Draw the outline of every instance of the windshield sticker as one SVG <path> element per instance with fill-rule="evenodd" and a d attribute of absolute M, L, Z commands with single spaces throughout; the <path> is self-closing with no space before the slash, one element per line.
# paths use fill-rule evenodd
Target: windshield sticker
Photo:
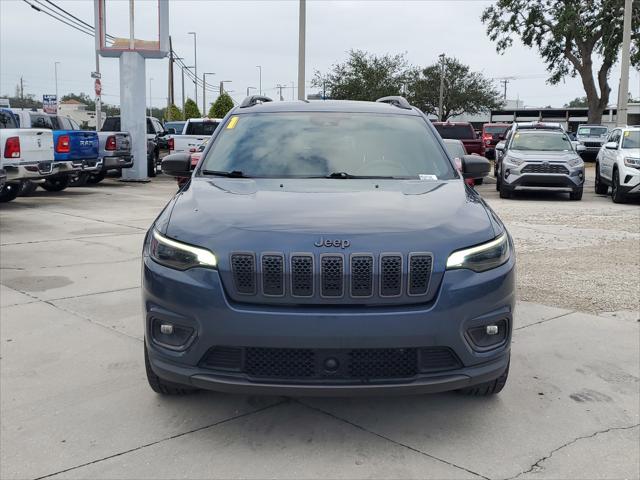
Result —
<path fill-rule="evenodd" d="M 420 174 L 418 175 L 420 180 L 430 180 L 435 181 L 437 180 L 437 176 L 436 175 L 426 174 Z"/>
<path fill-rule="evenodd" d="M 630 135 L 631 132 L 629 131 L 625 131 L 624 134 L 625 137 L 631 136 Z"/>
<path fill-rule="evenodd" d="M 237 123 L 238 123 L 239 117 L 237 116 L 233 116 L 235 117 L 232 117 L 227 126 L 226 129 L 234 129 Z"/>

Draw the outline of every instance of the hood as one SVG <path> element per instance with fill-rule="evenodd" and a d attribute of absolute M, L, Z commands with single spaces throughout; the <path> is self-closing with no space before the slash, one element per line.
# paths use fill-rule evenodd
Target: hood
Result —
<path fill-rule="evenodd" d="M 577 152 L 571 151 L 539 151 L 531 150 L 532 151 L 517 150 L 519 151 L 511 150 L 507 152 L 509 157 L 520 159 L 527 162 L 543 161 L 554 162 L 566 162 L 578 156 Z"/>
<path fill-rule="evenodd" d="M 319 304 L 349 302 L 385 305 L 428 301 L 435 296 L 444 274 L 447 258 L 451 252 L 493 239 L 503 228 L 479 196 L 466 188 L 462 180 L 439 181 L 435 180 L 373 180 L 291 179 L 287 180 L 206 178 L 194 177 L 188 189 L 176 195 L 156 222 L 156 228 L 171 238 L 210 249 L 218 258 L 218 270 L 227 291 L 234 300 L 251 303 L 302 303 Z M 306 299 L 260 295 L 243 295 L 238 290 L 238 273 L 231 261 L 241 256 L 254 258 L 259 263 L 263 258 L 276 256 L 288 262 L 303 256 L 314 258 L 313 262 L 322 262 L 322 258 L 343 258 L 345 262 L 363 255 L 381 261 L 382 256 L 402 257 L 401 274 L 406 278 L 409 258 L 432 256 L 429 290 L 419 297 L 410 297 L 406 291 L 394 298 L 321 298 L 316 290 L 312 297 Z M 373 274 L 377 282 L 383 282 L 376 266 Z M 323 281 L 315 269 L 315 286 Z M 289 275 L 289 266 L 284 274 Z"/>
<path fill-rule="evenodd" d="M 171 238 L 206 247 L 217 253 L 234 250 L 312 251 L 318 238 L 350 240 L 350 251 L 380 251 L 392 249 L 435 250 L 452 250 L 489 240 L 496 235 L 484 203 L 475 193 L 468 192 L 461 181 L 419 181 L 298 179 L 292 180 L 254 179 L 209 179 L 194 177 L 189 188 L 177 197 L 168 222 L 157 227 Z"/>

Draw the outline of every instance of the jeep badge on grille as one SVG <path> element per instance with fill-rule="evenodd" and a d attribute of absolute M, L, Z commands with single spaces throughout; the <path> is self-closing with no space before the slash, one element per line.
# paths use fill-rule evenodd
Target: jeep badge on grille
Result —
<path fill-rule="evenodd" d="M 327 239 L 326 240 L 321 236 L 320 239 L 314 243 L 314 246 L 319 247 L 331 247 L 340 248 L 344 249 L 350 247 L 350 240 L 338 239 L 333 240 Z"/>

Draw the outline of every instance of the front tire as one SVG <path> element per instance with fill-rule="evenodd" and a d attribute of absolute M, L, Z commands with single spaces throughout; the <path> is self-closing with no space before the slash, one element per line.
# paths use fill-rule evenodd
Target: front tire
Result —
<path fill-rule="evenodd" d="M 570 193 L 570 200 L 574 201 L 578 201 L 582 199 L 583 193 L 583 187 L 575 189 Z"/>
<path fill-rule="evenodd" d="M 497 378 L 491 381 L 464 388 L 457 390 L 458 393 L 469 396 L 489 396 L 497 394 L 501 392 L 505 385 L 509 374 L 509 363 L 503 373 Z"/>
<path fill-rule="evenodd" d="M 8 202 L 14 200 L 19 194 L 22 188 L 22 184 L 10 183 L 6 183 L 0 191 L 0 203 Z"/>
<path fill-rule="evenodd" d="M 608 185 L 604 184 L 602 181 L 599 170 L 599 163 L 596 163 L 595 172 L 595 193 L 601 195 L 606 195 L 608 191 Z"/>
<path fill-rule="evenodd" d="M 508 199 L 512 198 L 513 194 L 513 190 L 505 185 L 505 184 L 501 182 L 499 188 L 499 194 L 500 198 L 507 199 Z"/>
<path fill-rule="evenodd" d="M 58 192 L 66 189 L 69 185 L 70 180 L 68 176 L 64 175 L 48 178 L 40 185 L 45 190 L 51 192 Z"/>
<path fill-rule="evenodd" d="M 165 381 L 156 375 L 153 371 L 150 364 L 146 343 L 144 344 L 144 355 L 146 374 L 149 385 L 154 392 L 163 395 L 185 395 L 194 393 L 198 391 L 197 389 Z"/>
<path fill-rule="evenodd" d="M 614 203 L 624 203 L 625 199 L 624 195 L 621 190 L 619 183 L 619 174 L 617 169 L 613 171 L 612 180 L 611 196 Z"/>

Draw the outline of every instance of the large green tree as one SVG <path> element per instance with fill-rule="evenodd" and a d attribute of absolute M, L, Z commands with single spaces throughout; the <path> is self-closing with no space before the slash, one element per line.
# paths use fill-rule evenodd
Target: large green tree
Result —
<path fill-rule="evenodd" d="M 336 99 L 343 99 L 373 101 L 381 97 L 391 95 L 400 95 L 404 84 L 408 81 L 409 65 L 403 54 L 378 56 L 358 50 L 349 50 L 347 60 L 343 63 L 334 64 L 328 73 L 315 72 L 312 85 L 321 89 L 325 97 Z"/>
<path fill-rule="evenodd" d="M 513 44 L 514 37 L 519 37 L 525 46 L 537 48 L 550 74 L 548 83 L 557 84 L 567 76 L 580 76 L 586 94 L 589 111 L 588 118 L 589 123 L 601 123 L 602 114 L 610 100 L 609 74 L 619 55 L 622 38 L 624 0 L 498 0 L 495 4 L 485 9 L 482 15 L 490 39 L 496 42 L 497 52 L 502 53 Z M 635 66 L 640 64 L 640 1 L 635 1 L 632 14 L 632 40 L 631 63 Z"/>
<path fill-rule="evenodd" d="M 588 104 L 587 97 L 583 96 L 584 97 L 577 97 L 572 100 L 564 105 L 564 107 L 569 108 L 580 108 L 580 107 L 584 108 L 588 106 Z"/>
<path fill-rule="evenodd" d="M 202 116 L 195 101 L 189 98 L 185 101 L 184 112 L 184 120 L 191 118 L 201 118 Z"/>
<path fill-rule="evenodd" d="M 416 72 L 414 79 L 409 82 L 409 101 L 426 113 L 436 115 L 443 120 L 465 113 L 473 114 L 498 108 L 503 104 L 503 100 L 490 79 L 485 78 L 480 72 L 472 72 L 468 66 L 463 64 L 455 58 L 445 57 L 442 63 L 439 62 L 429 66 L 420 72 Z M 442 112 L 439 112 L 439 96 L 441 81 L 444 72 L 443 102 Z"/>
<path fill-rule="evenodd" d="M 212 105 L 207 115 L 211 118 L 222 118 L 234 107 L 233 101 L 229 94 L 225 92 L 221 93 Z"/>

